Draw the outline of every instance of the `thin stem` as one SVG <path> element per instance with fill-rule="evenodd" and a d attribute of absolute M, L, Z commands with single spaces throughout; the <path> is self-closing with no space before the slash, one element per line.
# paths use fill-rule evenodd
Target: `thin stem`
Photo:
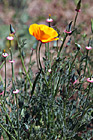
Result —
<path fill-rule="evenodd" d="M 84 72 L 84 77 L 85 75 L 87 65 L 88 53 L 89 51 L 87 49 L 86 61 Z"/>
<path fill-rule="evenodd" d="M 72 63 L 69 69 L 69 75 L 73 67 L 73 65 L 79 52 L 78 50 L 73 61 L 72 62 Z"/>
<path fill-rule="evenodd" d="M 40 51 L 42 44 L 42 43 L 41 41 L 39 48 L 39 62 L 40 68 L 42 71 L 42 67 L 40 59 Z"/>
<path fill-rule="evenodd" d="M 5 126 L 4 128 L 2 124 L 0 124 L 0 127 L 8 134 L 15 140 L 17 139 L 5 128 Z"/>
<path fill-rule="evenodd" d="M 28 73 L 31 66 L 31 62 L 33 53 L 33 49 L 30 56 L 29 66 L 28 67 Z"/>
<path fill-rule="evenodd" d="M 49 46 L 47 46 L 48 52 L 48 58 L 49 64 L 49 68 L 51 68 L 51 64 L 50 55 L 49 43 L 49 41 L 47 45 Z"/>
<path fill-rule="evenodd" d="M 22 65 L 25 72 L 30 85 L 31 90 L 32 88 L 32 84 L 28 74 L 26 70 L 26 69 L 23 58 L 21 54 L 21 50 L 18 39 L 17 39 L 16 34 L 15 36 L 17 40 L 18 46 L 21 58 Z"/>
<path fill-rule="evenodd" d="M 13 63 L 11 63 L 12 71 L 12 86 L 14 86 L 14 70 Z M 11 60 L 12 62 L 13 59 L 11 47 L 10 45 L 10 49 L 8 50 L 10 50 Z M 9 44 L 11 45 L 11 43 Z"/>
<path fill-rule="evenodd" d="M 75 29 L 76 21 L 78 16 L 78 12 L 77 12 L 75 18 L 74 23 L 74 27 Z"/>
<path fill-rule="evenodd" d="M 39 70 L 39 66 L 38 57 L 38 42 L 37 44 L 36 51 L 36 55 L 37 67 Z"/>
<path fill-rule="evenodd" d="M 63 47 L 65 41 L 67 36 L 67 33 L 64 37 L 64 38 L 59 51 L 57 57 L 59 57 Z"/>
<path fill-rule="evenodd" d="M 30 86 L 31 90 L 32 88 L 32 84 L 28 74 L 26 70 L 26 67 L 25 67 L 23 58 L 21 54 L 21 49 L 19 48 L 21 59 L 22 65 L 24 70 L 26 74 L 26 76 L 29 82 Z"/>
<path fill-rule="evenodd" d="M 10 57 L 8 56 L 7 56 L 3 63 L 0 65 L 0 70 L 2 68 L 5 63 L 5 61 Z"/>
<path fill-rule="evenodd" d="M 17 126 L 18 132 L 18 136 L 17 140 L 19 140 L 19 113 L 18 102 L 18 98 L 16 94 L 16 100 L 17 112 Z"/>
<path fill-rule="evenodd" d="M 68 80 L 67 90 L 68 94 L 67 99 L 69 95 L 69 90 L 68 92 L 69 88 L 70 76 L 71 71 L 73 67 L 73 65 L 79 52 L 79 49 L 76 53 L 74 60 L 73 60 L 69 69 Z"/>
<path fill-rule="evenodd" d="M 5 60 L 5 86 L 4 91 L 4 95 L 5 97 L 6 89 L 6 57 Z"/>

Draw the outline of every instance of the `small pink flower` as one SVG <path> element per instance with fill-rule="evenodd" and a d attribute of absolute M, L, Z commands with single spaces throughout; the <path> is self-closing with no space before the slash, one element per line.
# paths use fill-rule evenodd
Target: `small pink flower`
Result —
<path fill-rule="evenodd" d="M 77 10 L 79 9 L 75 9 L 75 11 L 80 12 L 81 12 L 81 9 Z"/>
<path fill-rule="evenodd" d="M 73 31 L 67 31 L 66 28 L 64 32 L 68 34 L 69 34 Z"/>
<path fill-rule="evenodd" d="M 6 58 L 8 55 L 7 53 L 3 53 L 2 56 Z"/>
<path fill-rule="evenodd" d="M 87 78 L 87 81 L 91 83 L 93 83 L 93 78 Z"/>
<path fill-rule="evenodd" d="M 19 93 L 19 90 L 17 89 L 12 92 L 15 94 Z"/>
<path fill-rule="evenodd" d="M 16 61 L 14 60 L 9 60 L 10 63 L 14 63 Z"/>
<path fill-rule="evenodd" d="M 7 40 L 13 40 L 15 38 L 11 36 L 9 36 L 8 35 Z"/>
<path fill-rule="evenodd" d="M 51 18 L 46 19 L 47 22 L 53 22 L 53 19 Z"/>
<path fill-rule="evenodd" d="M 4 93 L 4 91 L 0 93 L 0 95 L 3 95 Z"/>
<path fill-rule="evenodd" d="M 73 83 L 73 85 L 77 83 L 78 80 L 75 80 Z"/>
<path fill-rule="evenodd" d="M 91 46 L 87 46 L 85 47 L 87 50 L 91 50 L 93 48 Z"/>
<path fill-rule="evenodd" d="M 51 69 L 48 69 L 48 72 L 51 73 Z"/>

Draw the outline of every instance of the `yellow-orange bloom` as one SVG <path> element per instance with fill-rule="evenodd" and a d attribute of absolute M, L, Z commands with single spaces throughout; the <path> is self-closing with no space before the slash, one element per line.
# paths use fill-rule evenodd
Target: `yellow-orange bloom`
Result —
<path fill-rule="evenodd" d="M 51 42 L 52 41 L 60 39 L 56 37 L 59 35 L 58 34 L 53 28 L 49 27 L 46 25 L 40 24 L 42 25 L 35 24 L 31 24 L 33 25 L 30 25 L 29 29 L 29 33 L 34 36 L 37 40 L 42 42 L 43 43 Z"/>

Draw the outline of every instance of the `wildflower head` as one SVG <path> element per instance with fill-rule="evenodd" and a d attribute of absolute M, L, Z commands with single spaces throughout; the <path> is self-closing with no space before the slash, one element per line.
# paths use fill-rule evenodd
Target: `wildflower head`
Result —
<path fill-rule="evenodd" d="M 6 58 L 8 55 L 5 51 L 5 48 L 3 52 L 5 52 L 1 55 Z"/>
<path fill-rule="evenodd" d="M 73 32 L 71 30 L 72 22 L 73 21 L 71 21 L 66 28 L 64 32 L 69 35 Z"/>
<path fill-rule="evenodd" d="M 14 63 L 16 61 L 14 60 L 9 60 L 10 63 Z"/>
<path fill-rule="evenodd" d="M 91 83 L 93 83 L 93 78 L 87 78 L 87 81 Z"/>
<path fill-rule="evenodd" d="M 48 69 L 48 71 L 50 74 L 52 70 L 50 69 Z"/>
<path fill-rule="evenodd" d="M 54 21 L 53 20 L 51 17 L 51 14 L 49 14 L 49 18 L 48 18 L 45 20 L 49 23 Z"/>
<path fill-rule="evenodd" d="M 33 25 L 30 25 L 29 29 L 29 33 L 34 36 L 37 40 L 42 42 L 43 43 L 51 42 L 52 41 L 60 39 L 56 36 L 58 36 L 58 34 L 53 28 L 49 27 L 46 25 L 40 24 L 42 25 L 35 24 L 31 24 Z"/>
<path fill-rule="evenodd" d="M 19 90 L 17 89 L 12 92 L 15 94 L 19 93 Z"/>
<path fill-rule="evenodd" d="M 70 32 L 72 31 L 67 31 L 65 28 L 64 32 L 68 34 L 72 33 Z"/>
<path fill-rule="evenodd" d="M 10 41 L 14 39 L 13 34 L 9 34 L 9 37 L 8 35 L 7 40 L 11 40 Z"/>
<path fill-rule="evenodd" d="M 91 46 L 87 46 L 85 47 L 87 50 L 91 50 L 93 48 Z"/>

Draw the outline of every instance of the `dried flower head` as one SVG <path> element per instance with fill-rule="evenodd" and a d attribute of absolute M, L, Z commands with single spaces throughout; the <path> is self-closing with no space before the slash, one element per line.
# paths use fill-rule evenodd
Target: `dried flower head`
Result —
<path fill-rule="evenodd" d="M 9 34 L 9 37 L 8 35 L 7 40 L 13 40 L 14 39 L 13 34 Z"/>
<path fill-rule="evenodd" d="M 48 69 L 48 71 L 50 74 L 52 70 L 50 69 Z"/>
<path fill-rule="evenodd" d="M 91 83 L 93 83 L 93 78 L 87 78 L 87 81 Z"/>
<path fill-rule="evenodd" d="M 5 48 L 3 52 L 5 52 L 1 55 L 6 58 L 8 55 L 5 51 Z"/>
<path fill-rule="evenodd" d="M 91 46 L 87 46 L 85 47 L 87 50 L 91 50 L 93 48 Z"/>
<path fill-rule="evenodd" d="M 16 61 L 14 60 L 9 60 L 10 63 L 14 63 Z"/>
<path fill-rule="evenodd" d="M 19 93 L 19 90 L 17 89 L 12 92 L 15 94 Z"/>

